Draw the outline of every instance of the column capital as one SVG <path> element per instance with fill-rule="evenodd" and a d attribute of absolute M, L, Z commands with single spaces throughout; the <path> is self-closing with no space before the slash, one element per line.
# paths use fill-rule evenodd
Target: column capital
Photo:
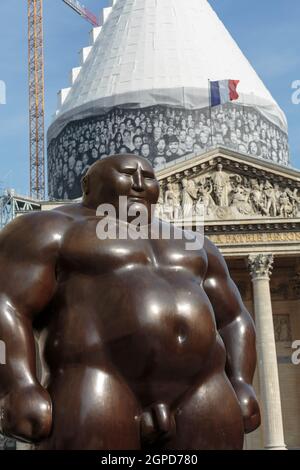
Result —
<path fill-rule="evenodd" d="M 260 253 L 258 254 L 249 255 L 248 260 L 248 265 L 252 279 L 252 280 L 259 279 L 269 279 L 271 275 L 273 267 L 274 258 L 273 254 L 266 254 Z"/>

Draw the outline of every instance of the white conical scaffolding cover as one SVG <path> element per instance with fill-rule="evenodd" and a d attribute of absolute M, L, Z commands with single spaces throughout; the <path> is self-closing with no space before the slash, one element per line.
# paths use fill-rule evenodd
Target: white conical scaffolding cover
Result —
<path fill-rule="evenodd" d="M 195 109 L 206 107 L 209 103 L 208 86 L 209 80 L 235 79 L 240 81 L 238 89 L 240 96 L 238 103 L 256 107 L 267 118 L 287 133 L 287 125 L 285 115 L 273 98 L 253 68 L 214 11 L 206 0 L 117 0 L 114 5 L 79 74 L 49 130 L 49 140 L 56 136 L 69 121 L 106 112 L 114 106 L 144 107 L 158 104 Z"/>

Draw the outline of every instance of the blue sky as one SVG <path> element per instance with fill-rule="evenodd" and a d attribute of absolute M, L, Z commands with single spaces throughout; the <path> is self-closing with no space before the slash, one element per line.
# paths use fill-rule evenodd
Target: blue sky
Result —
<path fill-rule="evenodd" d="M 291 83 L 295 80 L 300 80 L 300 51 L 299 30 L 300 4 L 299 0 L 211 0 L 209 1 L 288 117 L 292 165 L 300 169 L 300 134 L 299 130 L 300 112 L 300 105 L 293 105 L 291 99 L 292 92 Z M 0 186 L 13 187 L 20 193 L 27 194 L 29 190 L 28 123 L 27 60 L 27 0 L 0 0 L 0 80 L 5 81 L 7 88 L 7 105 L 0 105 Z M 56 94 L 59 89 L 68 86 L 68 78 L 71 68 L 78 65 L 78 51 L 84 46 L 88 45 L 88 34 L 91 26 L 77 15 L 60 0 L 44 0 L 45 72 L 46 100 L 46 129 L 56 108 Z M 107 0 L 82 0 L 86 7 L 98 14 L 103 6 L 107 5 Z"/>

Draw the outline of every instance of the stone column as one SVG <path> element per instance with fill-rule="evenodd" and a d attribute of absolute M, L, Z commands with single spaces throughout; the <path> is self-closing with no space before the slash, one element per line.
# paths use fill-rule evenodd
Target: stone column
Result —
<path fill-rule="evenodd" d="M 278 371 L 273 319 L 270 288 L 270 277 L 273 267 L 273 254 L 256 254 L 249 256 L 249 266 L 253 284 L 255 319 L 257 338 L 258 362 L 260 385 L 264 442 L 265 449 L 276 450 L 282 450 L 286 448 L 284 441 L 283 425 Z"/>

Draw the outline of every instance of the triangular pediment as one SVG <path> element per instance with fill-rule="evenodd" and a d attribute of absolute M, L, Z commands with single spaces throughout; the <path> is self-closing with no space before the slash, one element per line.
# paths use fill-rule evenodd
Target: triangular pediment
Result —
<path fill-rule="evenodd" d="M 156 173 L 161 186 L 160 209 L 166 219 L 173 220 L 184 220 L 192 209 L 196 212 L 197 207 L 203 206 L 205 223 L 221 223 L 280 222 L 299 220 L 300 214 L 300 172 L 293 169 L 280 166 L 265 160 L 260 160 L 224 149 L 219 148 L 186 161 L 182 160 Z"/>

